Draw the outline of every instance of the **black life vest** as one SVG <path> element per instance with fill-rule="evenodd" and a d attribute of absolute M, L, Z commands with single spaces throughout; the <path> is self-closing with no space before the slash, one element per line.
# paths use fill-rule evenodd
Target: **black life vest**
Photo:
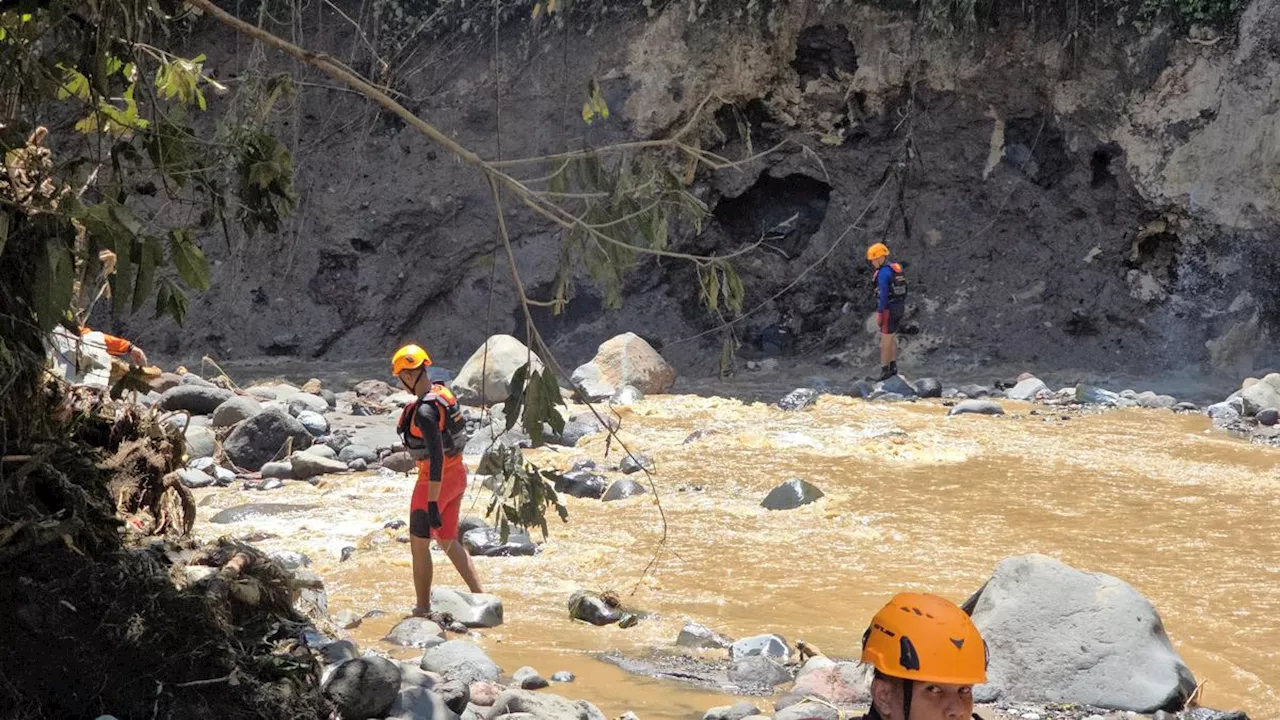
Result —
<path fill-rule="evenodd" d="M 421 402 L 430 402 L 436 405 L 440 421 L 439 429 L 445 455 L 451 457 L 461 455 L 467 442 L 466 423 L 455 396 L 442 384 L 433 384 L 431 391 L 405 407 L 400 417 L 397 428 L 406 448 L 415 460 L 423 460 L 429 456 L 425 439 L 414 420 Z"/>

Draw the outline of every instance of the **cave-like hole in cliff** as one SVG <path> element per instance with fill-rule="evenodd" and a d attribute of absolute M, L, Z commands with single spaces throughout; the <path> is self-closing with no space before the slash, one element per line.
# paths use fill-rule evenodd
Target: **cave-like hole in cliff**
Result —
<path fill-rule="evenodd" d="M 535 325 L 548 344 L 554 345 L 557 340 L 582 325 L 588 324 L 602 317 L 605 311 L 602 297 L 594 290 L 580 284 L 575 287 L 573 296 L 557 315 L 551 307 L 531 306 L 530 311 Z M 530 298 L 541 301 L 549 301 L 554 299 L 556 282 L 554 280 L 529 287 L 528 292 Z M 513 316 L 517 329 L 515 336 L 523 340 L 526 336 L 527 328 L 523 311 L 518 307 L 513 310 Z"/>
<path fill-rule="evenodd" d="M 792 64 L 803 83 L 826 76 L 835 77 L 838 70 L 852 75 L 857 71 L 858 63 L 855 47 L 849 38 L 849 31 L 845 25 L 821 25 L 807 28 L 800 32 L 797 42 L 796 57 Z"/>
<path fill-rule="evenodd" d="M 1117 185 L 1117 180 L 1111 168 L 1111 162 L 1122 154 L 1122 150 L 1117 143 L 1107 143 L 1097 147 L 1092 154 L 1090 163 L 1091 171 L 1091 187 L 1098 188 Z"/>
<path fill-rule="evenodd" d="M 782 126 L 774 117 L 763 101 L 759 99 L 753 99 L 741 105 L 733 104 L 722 105 L 715 113 L 715 122 L 724 135 L 724 142 L 721 146 L 737 142 L 745 143 L 748 139 L 758 145 L 776 143 L 781 137 Z"/>
<path fill-rule="evenodd" d="M 1178 236 L 1171 232 L 1159 232 L 1134 240 L 1130 256 L 1130 263 L 1133 267 L 1146 272 L 1161 282 L 1168 283 L 1176 282 L 1181 251 L 1181 242 Z"/>
<path fill-rule="evenodd" d="M 1071 172 L 1072 166 L 1071 159 L 1067 153 L 1064 133 L 1045 116 L 1035 115 L 1028 117 L 1012 118 L 1006 122 L 1004 159 L 1010 165 L 1021 172 L 1038 185 L 1050 189 Z"/>
<path fill-rule="evenodd" d="M 799 256 L 822 224 L 829 204 L 831 189 L 830 185 L 804 175 L 794 174 L 781 178 L 765 175 L 739 196 L 721 200 L 714 209 L 714 216 L 729 235 L 735 248 L 763 239 L 763 247 L 790 259 Z"/>

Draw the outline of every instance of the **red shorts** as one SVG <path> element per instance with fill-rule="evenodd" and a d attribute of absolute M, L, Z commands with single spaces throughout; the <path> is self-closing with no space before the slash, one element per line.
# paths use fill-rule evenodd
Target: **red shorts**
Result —
<path fill-rule="evenodd" d="M 902 309 L 891 306 L 886 310 L 877 312 L 877 323 L 881 334 L 886 335 L 891 335 L 899 332 L 901 320 L 903 313 Z"/>
<path fill-rule="evenodd" d="M 410 514 L 410 533 L 418 537 L 429 537 L 439 540 L 457 540 L 461 504 L 467 481 L 466 469 L 460 456 L 445 458 L 438 505 L 442 521 L 442 527 L 427 532 L 426 514 L 428 505 L 429 471 L 429 461 L 418 462 L 419 475 L 412 494 Z"/>

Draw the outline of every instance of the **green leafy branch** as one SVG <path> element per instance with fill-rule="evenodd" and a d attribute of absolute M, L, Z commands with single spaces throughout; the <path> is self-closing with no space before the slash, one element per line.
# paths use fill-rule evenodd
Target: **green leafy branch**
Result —
<path fill-rule="evenodd" d="M 554 483 L 559 474 L 553 471 L 543 470 L 525 460 L 519 448 L 498 445 L 488 451 L 487 456 L 492 474 L 501 478 L 486 511 L 486 516 L 496 521 L 502 542 L 507 542 L 512 526 L 520 528 L 539 528 L 545 541 L 549 532 L 546 516 L 546 510 L 553 508 L 563 522 L 568 522 L 568 509 L 560 500 L 554 488 Z"/>

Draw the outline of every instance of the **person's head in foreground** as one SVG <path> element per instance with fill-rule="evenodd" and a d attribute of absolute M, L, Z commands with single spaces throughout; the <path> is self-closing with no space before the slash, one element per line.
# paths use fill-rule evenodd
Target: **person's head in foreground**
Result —
<path fill-rule="evenodd" d="M 967 720 L 973 713 L 972 686 L 985 682 L 988 657 L 986 645 L 969 615 L 952 602 L 932 594 L 900 593 L 875 615 L 863 638 L 862 661 L 873 666 L 875 671 L 871 687 L 872 704 L 868 720 Z"/>

